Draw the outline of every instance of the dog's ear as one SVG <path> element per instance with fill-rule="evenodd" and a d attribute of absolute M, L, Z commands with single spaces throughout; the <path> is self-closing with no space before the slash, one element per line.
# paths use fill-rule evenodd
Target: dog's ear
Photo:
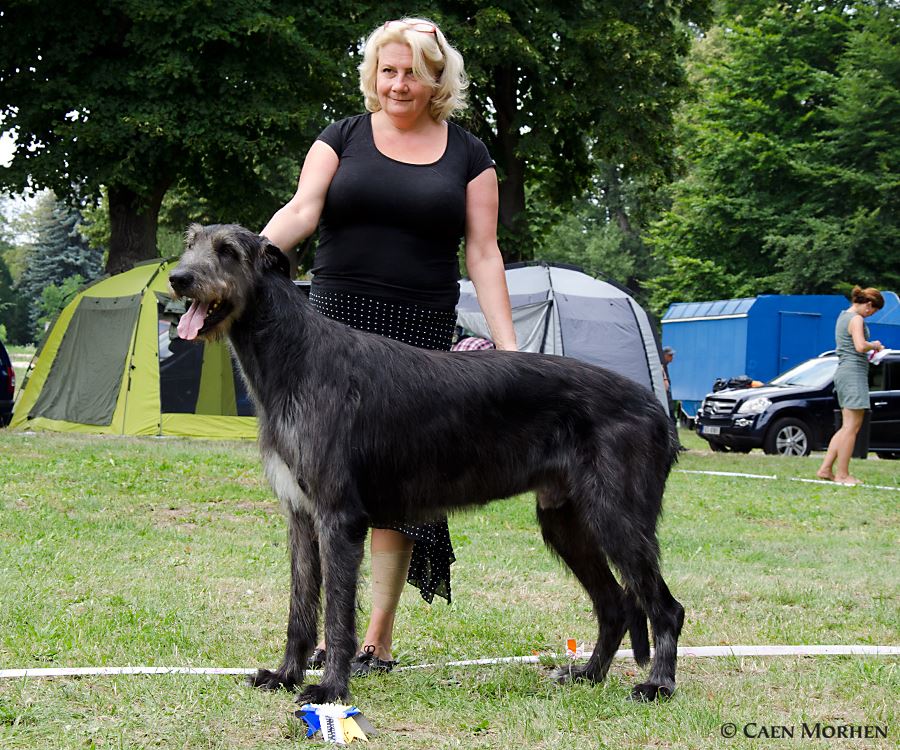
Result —
<path fill-rule="evenodd" d="M 281 272 L 286 276 L 290 277 L 290 264 L 286 255 L 277 246 L 272 243 L 265 237 L 261 237 L 262 246 L 260 256 L 260 262 L 263 270 L 271 270 Z"/>
<path fill-rule="evenodd" d="M 184 239 L 184 244 L 186 248 L 191 246 L 194 242 L 198 233 L 202 231 L 203 227 L 198 223 L 192 223 L 186 228 Z"/>

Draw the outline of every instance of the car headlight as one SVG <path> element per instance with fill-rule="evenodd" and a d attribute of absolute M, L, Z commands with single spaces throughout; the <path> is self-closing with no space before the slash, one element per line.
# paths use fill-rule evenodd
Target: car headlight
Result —
<path fill-rule="evenodd" d="M 745 402 L 737 409 L 737 413 L 744 414 L 756 414 L 764 412 L 771 404 L 771 400 L 766 397 L 756 397 Z"/>

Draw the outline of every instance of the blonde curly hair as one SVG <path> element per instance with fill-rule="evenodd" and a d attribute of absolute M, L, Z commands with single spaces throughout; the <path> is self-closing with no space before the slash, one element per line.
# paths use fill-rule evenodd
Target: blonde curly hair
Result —
<path fill-rule="evenodd" d="M 379 51 L 384 45 L 396 42 L 408 45 L 412 51 L 414 76 L 433 89 L 430 105 L 430 114 L 435 121 L 441 122 L 467 108 L 466 93 L 468 82 L 461 54 L 451 46 L 437 25 L 427 19 L 417 18 L 404 18 L 388 22 L 374 30 L 365 41 L 363 61 L 359 66 L 360 88 L 364 96 L 366 109 L 373 113 L 381 109 L 377 94 L 376 83 Z M 416 26 L 427 26 L 434 29 L 434 33 L 416 30 Z"/>

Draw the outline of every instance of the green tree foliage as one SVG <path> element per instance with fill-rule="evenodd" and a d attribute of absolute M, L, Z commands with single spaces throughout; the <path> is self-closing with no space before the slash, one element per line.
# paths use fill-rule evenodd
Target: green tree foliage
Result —
<path fill-rule="evenodd" d="M 622 252 L 621 248 L 626 238 L 616 224 L 604 219 L 602 207 L 585 201 L 573 211 L 564 213 L 559 221 L 542 240 L 537 253 L 542 260 L 566 263 L 581 267 L 591 275 L 608 278 L 625 285 L 633 278 L 636 270 L 634 260 L 630 254 Z"/>
<path fill-rule="evenodd" d="M 156 0 L 127 0 L 114 4 L 92 0 L 80 4 L 79 13 L 91 23 L 72 24 L 71 6 L 56 0 L 10 0 L 0 17 L 0 87 L 4 125 L 18 132 L 17 156 L 2 180 L 10 189 L 49 185 L 60 195 L 97 203 L 101 187 L 106 185 L 110 219 L 107 270 L 116 271 L 156 254 L 156 228 L 164 195 L 177 195 L 163 217 L 172 222 L 185 218 L 177 206 L 189 206 L 191 219 L 239 221 L 257 227 L 291 194 L 299 159 L 325 122 L 360 109 L 354 68 L 360 39 L 378 22 L 410 12 L 399 3 L 362 7 L 353 2 L 299 4 L 285 0 L 195 0 L 179 3 Z M 704 20 L 711 0 L 590 0 L 586 2 L 433 0 L 418 10 L 437 19 L 465 55 L 472 82 L 472 127 L 485 139 L 498 163 L 501 179 L 501 221 L 508 258 L 530 257 L 533 245 L 527 223 L 546 224 L 526 208 L 526 185 L 535 198 L 535 206 L 560 205 L 584 193 L 597 159 L 620 165 L 624 176 L 647 175 L 659 183 L 672 171 L 671 120 L 686 81 L 680 61 L 690 45 L 686 23 Z"/>
<path fill-rule="evenodd" d="M 0 257 L 10 272 L 14 283 L 18 282 L 25 268 L 25 249 L 20 241 L 21 235 L 28 230 L 23 225 L 22 215 L 26 204 L 20 199 L 9 196 L 0 196 Z"/>
<path fill-rule="evenodd" d="M 679 122 L 679 138 L 688 173 L 673 186 L 671 207 L 653 228 L 648 240 L 670 269 L 654 282 L 654 308 L 661 309 L 670 301 L 708 299 L 717 288 L 727 297 L 767 292 L 796 293 L 843 291 L 849 281 L 890 287 L 896 283 L 900 257 L 897 247 L 898 157 L 898 14 L 893 2 L 809 2 L 797 0 L 763 8 L 753 2 L 745 15 L 723 19 L 696 47 L 692 62 L 697 96 L 684 107 Z M 681 273 L 687 273 L 696 283 L 684 284 Z"/>
<path fill-rule="evenodd" d="M 756 293 L 751 282 L 742 274 L 731 273 L 713 260 L 682 256 L 672 256 L 666 270 L 645 282 L 649 297 L 649 309 L 655 315 L 660 319 L 671 302 L 728 299 L 752 296 Z"/>
<path fill-rule="evenodd" d="M 30 187 L 51 187 L 61 196 L 98 199 L 102 185 L 108 189 L 110 236 L 107 270 L 115 272 L 156 254 L 157 215 L 164 195 L 174 185 L 185 183 L 209 200 L 216 217 L 258 225 L 293 191 L 282 175 L 271 177 L 286 153 L 303 152 L 331 112 L 346 110 L 351 47 L 363 32 L 356 3 L 298 3 L 285 0 L 193 0 L 177 3 L 166 0 L 85 0 L 78 5 L 79 22 L 73 22 L 73 4 L 54 0 L 10 0 L 0 15 L 0 96 L 4 126 L 17 132 L 17 154 L 2 178 L 4 186 L 15 191 Z"/>
<path fill-rule="evenodd" d="M 807 291 L 843 290 L 859 282 L 890 289 L 900 286 L 900 247 L 897 240 L 900 223 L 900 33 L 900 12 L 893 2 L 878 8 L 865 8 L 847 38 L 846 47 L 838 62 L 832 101 L 824 112 L 824 124 L 806 159 L 797 168 L 807 179 L 809 195 L 804 211 L 797 211 L 797 224 L 767 236 L 767 242 L 781 257 L 777 280 L 781 289 Z"/>
<path fill-rule="evenodd" d="M 92 201 L 83 206 L 81 210 L 83 221 L 78 229 L 91 248 L 102 253 L 105 261 L 110 243 L 110 228 L 108 195 L 105 188 L 101 188 L 99 199 L 96 202 Z"/>
<path fill-rule="evenodd" d="M 31 342 L 32 338 L 28 324 L 27 305 L 24 299 L 15 287 L 12 276 L 4 260 L 0 257 L 0 326 L 6 333 L 0 337 L 5 343 L 18 344 L 26 344 Z"/>
<path fill-rule="evenodd" d="M 546 260 L 564 262 L 579 266 L 592 275 L 608 278 L 629 288 L 640 301 L 645 301 L 644 283 L 654 275 L 655 262 L 642 236 L 642 230 L 654 214 L 653 191 L 648 181 L 637 178 L 623 180 L 620 166 L 600 162 L 586 197 L 575 202 L 571 208 L 546 208 L 551 227 L 542 233 L 536 251 L 536 256 Z"/>
<path fill-rule="evenodd" d="M 31 213 L 32 231 L 35 239 L 28 251 L 26 268 L 16 288 L 28 304 L 28 315 L 30 331 L 38 339 L 42 328 L 38 325 L 41 314 L 41 302 L 45 289 L 61 285 L 74 276 L 90 281 L 99 277 L 102 272 L 102 253 L 90 247 L 78 229 L 81 219 L 80 215 L 57 200 L 54 194 L 48 191 L 41 195 Z"/>
<path fill-rule="evenodd" d="M 24 252 L 16 245 L 17 223 L 17 216 L 13 200 L 6 198 L 0 198 L 0 338 L 6 343 L 19 344 L 30 343 L 31 339 L 28 327 L 27 312 L 27 304 L 16 288 L 16 281 L 24 267 Z M 17 273 L 13 273 L 11 265 L 15 266 Z"/>
<path fill-rule="evenodd" d="M 620 164 L 624 178 L 642 174 L 660 183 L 672 172 L 672 114 L 684 93 L 685 75 L 681 61 L 689 48 L 688 22 L 705 21 L 709 8 L 708 0 L 654 0 L 639 3 L 620 0 L 594 0 L 586 2 L 490 2 L 467 2 L 436 2 L 433 14 L 463 53 L 471 80 L 471 126 L 487 144 L 498 165 L 500 180 L 500 217 L 504 254 L 509 261 L 531 258 L 535 235 L 529 228 L 545 222 L 533 212 L 548 206 L 563 206 L 585 194 L 598 162 Z"/>
<path fill-rule="evenodd" d="M 75 296 L 84 284 L 84 280 L 79 273 L 55 285 L 51 285 L 43 289 L 39 306 L 38 326 L 42 329 L 49 325 Z"/>
<path fill-rule="evenodd" d="M 6 323 L 6 315 L 10 313 L 11 309 L 14 305 L 16 292 L 14 288 L 12 277 L 8 268 L 2 257 L 0 257 L 0 323 Z"/>

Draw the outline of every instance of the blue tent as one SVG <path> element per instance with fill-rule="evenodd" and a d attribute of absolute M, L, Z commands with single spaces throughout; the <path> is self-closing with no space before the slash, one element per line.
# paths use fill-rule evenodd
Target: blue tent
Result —
<path fill-rule="evenodd" d="M 663 344 L 676 349 L 676 356 L 669 368 L 673 399 L 682 401 L 682 407 L 689 416 L 694 416 L 701 401 L 711 390 L 716 379 L 747 375 L 753 379 L 765 382 L 799 363 L 834 347 L 834 330 L 837 317 L 850 303 L 845 297 L 838 295 L 762 295 L 757 297 L 692 303 L 673 303 L 661 320 Z"/>

